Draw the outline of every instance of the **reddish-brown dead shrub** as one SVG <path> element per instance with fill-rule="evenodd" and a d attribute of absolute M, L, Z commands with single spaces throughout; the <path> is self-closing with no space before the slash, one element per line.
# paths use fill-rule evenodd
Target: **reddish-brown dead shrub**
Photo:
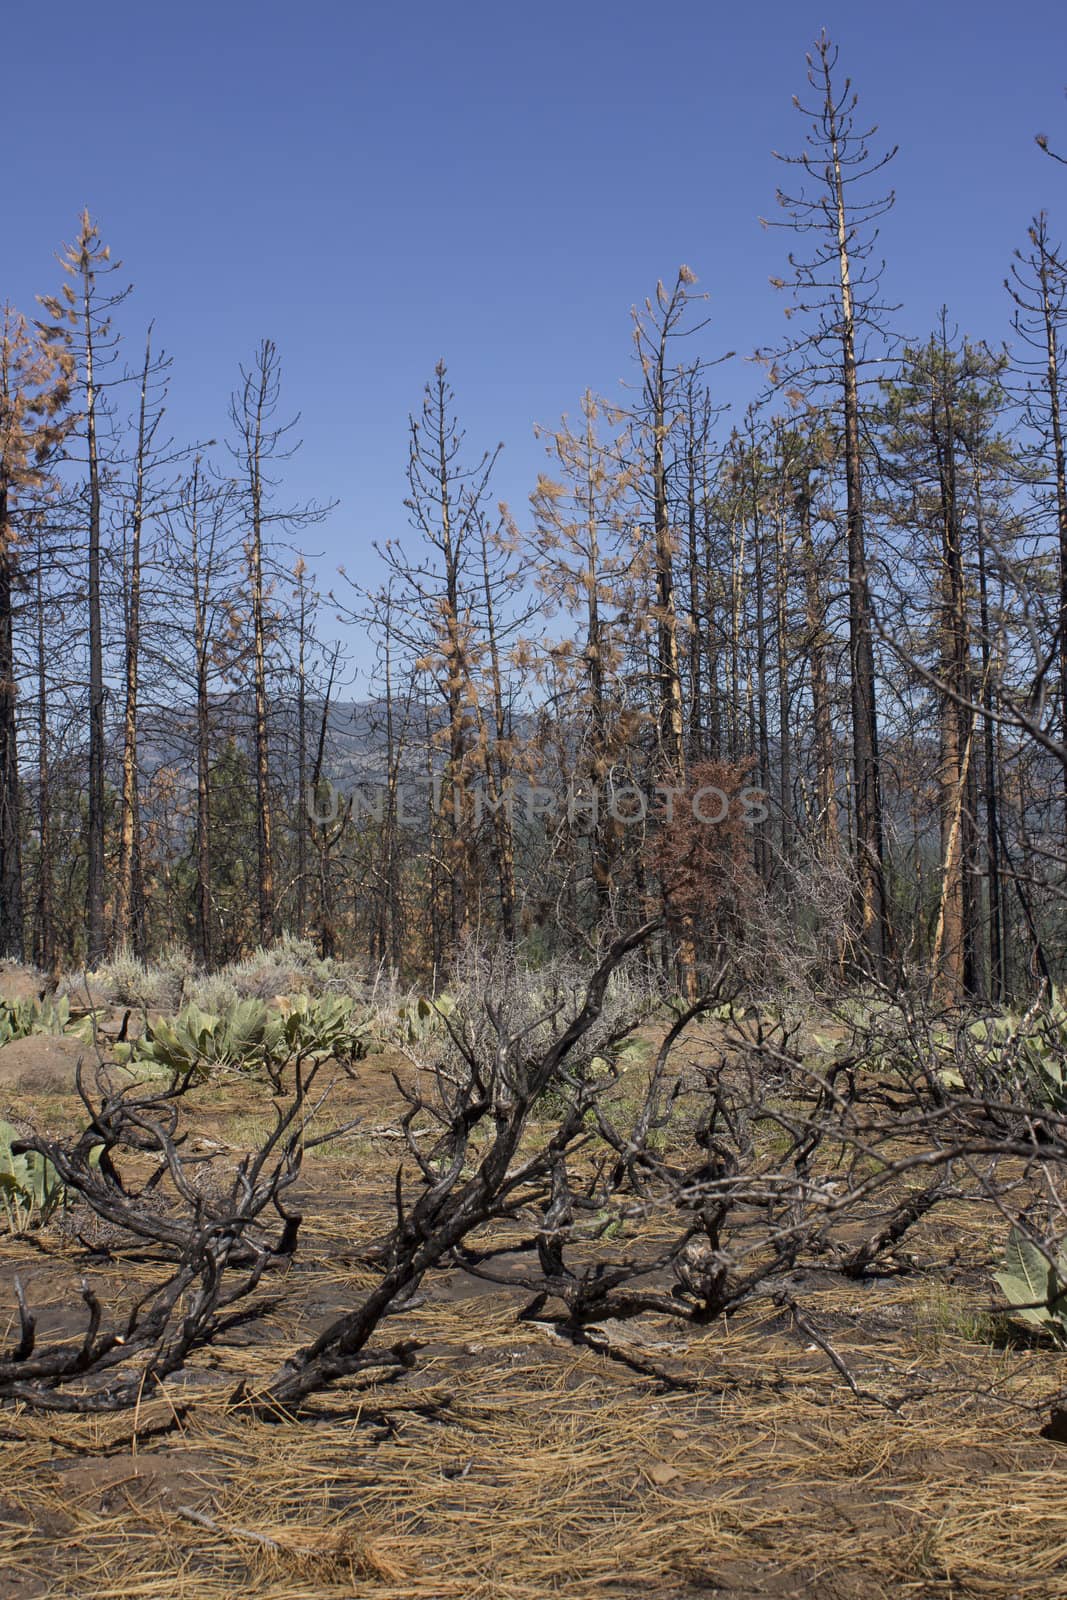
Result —
<path fill-rule="evenodd" d="M 646 860 L 660 881 L 669 921 L 706 948 L 728 936 L 743 936 L 745 903 L 757 887 L 752 861 L 752 827 L 759 810 L 760 794 L 751 787 L 751 769 L 748 764 L 706 760 L 691 766 L 684 783 L 674 786 L 665 797 L 658 814 L 658 826 L 646 845 Z"/>

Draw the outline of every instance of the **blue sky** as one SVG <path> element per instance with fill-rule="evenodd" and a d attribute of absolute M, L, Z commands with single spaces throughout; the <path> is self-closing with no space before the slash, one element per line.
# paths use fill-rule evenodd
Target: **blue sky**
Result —
<path fill-rule="evenodd" d="M 672 7 L 603 0 L 387 5 L 260 0 L 58 3 L 7 7 L 1 24 L 6 67 L 0 119 L 8 161 L 0 293 L 26 309 L 59 278 L 51 255 L 87 203 L 137 288 L 126 317 L 133 355 L 149 317 L 175 360 L 170 419 L 178 435 L 219 435 L 238 367 L 265 334 L 280 346 L 288 408 L 302 412 L 303 451 L 286 469 L 290 495 L 341 502 L 316 537 L 324 578 L 342 560 L 354 574 L 372 568 L 371 540 L 403 532 L 407 419 L 438 356 L 447 359 L 472 450 L 505 442 L 495 486 L 520 515 L 543 455 L 531 427 L 573 409 L 587 384 L 612 395 L 629 369 L 628 309 L 685 260 L 711 297 L 706 352 L 750 351 L 783 333 L 782 302 L 766 281 L 783 267 L 787 236 L 760 228 L 781 173 L 771 149 L 796 150 L 804 131 L 790 98 L 804 89 L 804 53 L 823 24 L 838 41 L 862 111 L 901 152 L 891 172 L 899 204 L 882 226 L 888 286 L 903 331 L 926 333 L 942 300 L 965 332 L 996 341 L 1009 332 L 1003 277 L 1033 211 L 1046 205 L 1057 237 L 1067 233 L 1067 174 L 1034 148 L 1039 130 L 1067 149 L 1067 25 L 1055 0 L 1032 0 L 1025 6 L 905 0 L 891 7 L 778 0 L 746 6 L 679 0 Z M 744 403 L 756 386 L 754 370 L 739 360 L 715 374 L 724 398 Z"/>

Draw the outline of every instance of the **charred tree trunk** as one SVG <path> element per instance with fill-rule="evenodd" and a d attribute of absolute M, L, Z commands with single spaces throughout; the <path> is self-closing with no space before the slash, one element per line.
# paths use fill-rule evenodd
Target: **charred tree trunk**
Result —
<path fill-rule="evenodd" d="M 150 433 L 147 415 L 148 386 L 151 367 L 151 327 L 147 337 L 140 392 L 134 490 L 130 531 L 125 652 L 125 688 L 119 850 L 113 917 L 113 942 L 116 947 L 130 944 L 135 954 L 143 960 L 146 953 L 145 913 L 141 856 L 138 745 L 138 712 L 142 569 L 142 535 L 145 501 L 145 472 Z"/>
<path fill-rule="evenodd" d="M 824 859 L 831 860 L 836 856 L 840 843 L 831 700 L 826 661 L 826 606 L 821 584 L 812 530 L 810 484 L 806 473 L 795 492 L 804 579 L 808 666 L 812 700 L 813 736 L 816 773 L 816 794 L 817 816 Z"/>
<path fill-rule="evenodd" d="M 0 476 L 0 954 L 21 961 L 23 950 L 23 924 L 20 795 L 18 761 L 16 707 L 17 692 L 15 670 L 13 618 L 14 558 L 14 535 L 9 520 L 8 486 Z"/>
<path fill-rule="evenodd" d="M 105 706 L 101 580 L 101 476 L 97 424 L 97 396 L 94 367 L 95 336 L 92 309 L 92 273 L 89 258 L 83 255 L 82 282 L 82 313 L 84 320 L 84 382 L 89 500 L 88 513 L 89 712 L 89 754 L 87 832 L 88 869 L 86 899 L 87 925 L 87 962 L 96 965 L 106 955 L 105 902 Z"/>

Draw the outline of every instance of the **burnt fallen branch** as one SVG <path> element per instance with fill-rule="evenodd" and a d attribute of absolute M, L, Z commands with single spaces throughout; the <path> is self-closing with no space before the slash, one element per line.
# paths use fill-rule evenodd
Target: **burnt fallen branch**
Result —
<path fill-rule="evenodd" d="M 936 1065 L 939 1034 L 905 1017 L 902 1038 L 872 1041 L 868 1027 L 858 1025 L 836 1056 L 814 1063 L 799 1049 L 797 1027 L 737 1015 L 687 1073 L 666 1065 L 682 1028 L 670 1028 L 650 1070 L 640 1103 L 618 1095 L 618 1074 L 608 1062 L 598 1076 L 564 1062 L 555 1079 L 556 1121 L 542 1128 L 542 1161 L 519 1170 L 537 1183 L 498 1208 L 496 1222 L 513 1219 L 528 1230 L 486 1243 L 468 1237 L 451 1256 L 470 1275 L 530 1294 L 521 1316 L 553 1321 L 574 1337 L 600 1323 L 650 1315 L 702 1326 L 760 1295 L 797 1308 L 794 1290 L 812 1271 L 860 1279 L 877 1272 L 913 1270 L 900 1247 L 930 1214 L 950 1200 L 1004 1211 L 1023 1171 L 1041 1170 L 1055 1187 L 1067 1159 L 1063 1113 L 1027 1100 L 1019 1083 L 1012 1101 L 1004 1079 L 949 1093 Z M 682 1025 L 713 1009 L 730 1019 L 731 1007 L 721 1005 L 721 973 L 715 991 L 678 1019 Z M 462 1075 L 453 1060 L 446 1078 L 452 1107 Z M 482 1051 L 479 1073 L 484 1079 L 496 1058 Z M 469 1039 L 462 1059 L 480 1059 Z"/>
<path fill-rule="evenodd" d="M 301 1216 L 284 1205 L 285 1193 L 296 1180 L 309 1139 L 306 1126 L 326 1095 L 313 1092 L 323 1060 L 310 1052 L 271 1073 L 275 1118 L 268 1136 L 220 1182 L 218 1158 L 191 1155 L 179 1130 L 179 1111 L 197 1080 L 189 1072 L 157 1085 L 117 1083 L 99 1066 L 91 1090 L 79 1065 L 78 1088 L 89 1116 L 83 1133 L 68 1142 L 31 1133 L 12 1148 L 36 1151 L 53 1165 L 69 1196 L 115 1227 L 130 1246 L 149 1244 L 169 1272 L 117 1316 L 107 1316 L 95 1290 L 84 1280 L 78 1290 L 87 1315 L 81 1341 L 40 1344 L 37 1322 L 18 1279 L 15 1286 L 19 1318 L 18 1339 L 0 1359 L 0 1397 L 46 1410 L 105 1413 L 134 1405 L 229 1328 L 262 1315 L 270 1303 L 253 1299 L 268 1268 L 288 1261 L 296 1247 Z M 268 1232 L 263 1225 L 272 1215 L 275 1226 Z"/>
<path fill-rule="evenodd" d="M 449 1266 L 529 1294 L 521 1317 L 552 1320 L 571 1336 L 610 1353 L 592 1330 L 601 1322 L 653 1315 L 702 1327 L 758 1295 L 776 1296 L 801 1267 L 861 1276 L 894 1252 L 912 1228 L 947 1197 L 959 1195 L 955 1163 L 980 1151 L 985 1135 L 956 1121 L 936 1136 L 948 1102 L 931 1093 L 924 1069 L 899 1086 L 901 1104 L 889 1111 L 862 1071 L 859 1051 L 816 1072 L 797 1050 L 795 1025 L 731 1021 L 723 970 L 696 1004 L 675 1014 L 634 1101 L 631 1078 L 622 1094 L 622 1052 L 644 1012 L 604 1008 L 616 969 L 656 931 L 652 923 L 609 948 L 578 999 L 559 988 L 530 996 L 530 979 L 491 961 L 446 1018 L 435 1045 L 413 1056 L 414 1082 L 395 1081 L 408 1106 L 401 1124 L 408 1159 L 395 1173 L 393 1228 L 362 1259 L 377 1266 L 379 1278 L 362 1299 L 289 1360 L 248 1405 L 273 1412 L 299 1407 L 307 1396 L 378 1361 L 375 1336 L 391 1311 L 411 1305 L 426 1273 Z M 723 1026 L 697 1066 L 678 1072 L 671 1055 L 688 1026 L 715 1010 Z"/>
<path fill-rule="evenodd" d="M 552 1322 L 568 1337 L 660 1383 L 690 1385 L 603 1334 L 603 1324 L 650 1316 L 700 1328 L 761 1296 L 788 1309 L 797 1330 L 816 1328 L 796 1297 L 813 1272 L 852 1278 L 913 1269 L 901 1246 L 946 1201 L 982 1204 L 1010 1222 L 1019 1186 L 1039 1174 L 1055 1211 L 1067 1158 L 1067 1108 L 1027 1097 L 1019 1050 L 989 1061 L 956 1039 L 949 1085 L 941 1024 L 901 1008 L 893 1026 L 857 1024 L 832 1054 L 805 1055 L 798 1025 L 729 1003 L 726 970 L 714 975 L 699 1002 L 673 1011 L 648 1068 L 633 1066 L 633 1038 L 650 1007 L 627 996 L 622 968 L 657 930 L 651 922 L 609 946 L 586 981 L 569 972 L 522 973 L 507 950 L 476 964 L 455 1005 L 410 1053 L 412 1074 L 394 1080 L 407 1106 L 397 1128 L 403 1155 L 394 1177 L 392 1226 L 358 1255 L 375 1273 L 370 1286 L 260 1386 L 240 1385 L 233 1402 L 266 1417 L 291 1416 L 315 1392 L 360 1375 L 397 1378 L 416 1361 L 417 1340 L 382 1336 L 387 1321 L 422 1304 L 427 1275 L 452 1268 L 525 1293 L 524 1317 Z M 83 1292 L 87 1326 L 80 1342 L 43 1348 L 20 1285 L 18 1337 L 0 1363 L 0 1396 L 49 1409 L 106 1410 L 132 1404 L 227 1329 L 260 1313 L 262 1276 L 296 1249 L 301 1217 L 285 1204 L 306 1148 L 333 1134 L 311 1135 L 307 1124 L 325 1098 L 313 1087 L 321 1063 L 311 1056 L 274 1075 L 275 1127 L 220 1185 L 217 1156 L 190 1155 L 179 1124 L 191 1079 L 118 1087 L 98 1073 L 95 1096 L 79 1081 L 89 1116 L 84 1133 L 67 1143 L 32 1136 L 23 1142 L 49 1159 L 73 1195 L 170 1269 L 121 1319 L 108 1319 L 88 1285 Z M 811 1339 L 858 1394 L 861 1385 L 813 1331 Z M 683 1035 L 713 1014 L 716 1020 L 696 1033 L 680 1066 L 676 1054 Z"/>
<path fill-rule="evenodd" d="M 433 1096 L 398 1083 L 409 1103 L 403 1124 L 408 1152 L 419 1176 L 419 1193 L 409 1197 L 400 1169 L 395 1184 L 396 1224 L 381 1249 L 382 1271 L 378 1282 L 354 1309 L 328 1325 L 311 1344 L 293 1354 L 265 1388 L 248 1399 L 249 1406 L 268 1413 L 297 1406 L 311 1393 L 382 1361 L 368 1345 L 390 1307 L 413 1296 L 426 1273 L 446 1260 L 478 1229 L 551 1194 L 552 1174 L 564 1152 L 583 1137 L 585 1115 L 596 1095 L 589 1078 L 597 1050 L 611 1052 L 638 1024 L 631 1012 L 602 1026 L 610 980 L 626 957 L 646 943 L 659 926 L 653 921 L 613 942 L 585 985 L 581 1003 L 568 1010 L 566 996 L 556 991 L 530 1013 L 515 1018 L 489 988 L 480 1017 L 445 1018 L 449 1048 L 432 1073 Z M 552 1131 L 525 1153 L 520 1150 L 535 1111 L 549 1092 L 570 1081 L 588 1088 L 563 1109 Z M 417 1140 L 415 1122 L 424 1113 L 440 1125 L 440 1135 L 427 1150 Z"/>

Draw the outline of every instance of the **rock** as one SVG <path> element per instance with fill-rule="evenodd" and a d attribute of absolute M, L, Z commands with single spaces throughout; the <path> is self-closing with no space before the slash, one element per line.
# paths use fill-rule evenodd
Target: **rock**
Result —
<path fill-rule="evenodd" d="M 76 1093 L 76 1071 L 79 1060 L 83 1062 L 87 1080 L 91 1084 L 96 1053 L 92 1045 L 71 1036 L 37 1034 L 12 1041 L 0 1048 L 0 1091 L 29 1093 Z"/>
<path fill-rule="evenodd" d="M 104 1008 L 96 1013 L 95 1025 L 105 1050 L 115 1041 L 132 1041 L 143 1036 L 145 1029 L 145 1012 L 134 1007 L 123 1005 Z M 149 1021 L 153 1022 L 163 1013 L 148 1013 Z"/>
<path fill-rule="evenodd" d="M 0 959 L 0 1000 L 11 1003 L 40 1000 L 55 990 L 55 980 L 31 967 Z"/>

